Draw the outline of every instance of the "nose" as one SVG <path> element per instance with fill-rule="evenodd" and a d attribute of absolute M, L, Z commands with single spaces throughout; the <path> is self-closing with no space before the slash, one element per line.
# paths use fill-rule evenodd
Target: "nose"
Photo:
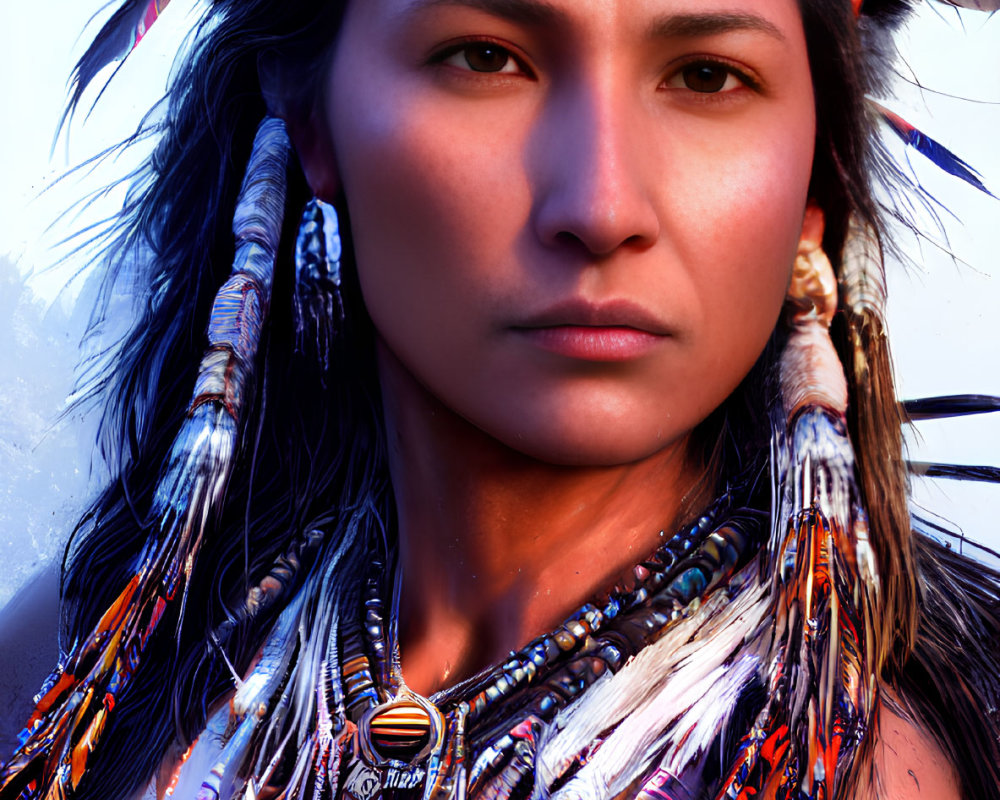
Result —
<path fill-rule="evenodd" d="M 572 87 L 552 92 L 536 128 L 532 152 L 534 180 L 534 223 L 537 235 L 548 246 L 569 245 L 584 249 L 590 256 L 607 257 L 621 248 L 641 250 L 650 247 L 660 235 L 660 225 L 651 189 L 648 144 L 643 141 L 644 120 L 638 102 L 631 104 L 627 95 L 613 80 L 591 81 L 581 78 Z"/>

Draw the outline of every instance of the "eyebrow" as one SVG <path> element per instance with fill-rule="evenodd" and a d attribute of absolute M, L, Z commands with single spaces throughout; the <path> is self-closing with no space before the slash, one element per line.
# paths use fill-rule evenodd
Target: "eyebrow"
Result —
<path fill-rule="evenodd" d="M 733 12 L 716 13 L 674 14 L 653 22 L 651 29 L 652 36 L 659 38 L 694 38 L 702 36 L 720 34 L 737 31 L 755 31 L 764 33 L 781 41 L 785 40 L 784 34 L 772 23 L 763 17 L 754 14 Z"/>

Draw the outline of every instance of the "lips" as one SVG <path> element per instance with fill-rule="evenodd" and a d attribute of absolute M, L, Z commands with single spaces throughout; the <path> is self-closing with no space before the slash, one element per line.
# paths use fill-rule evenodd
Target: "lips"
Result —
<path fill-rule="evenodd" d="M 571 300 L 557 304 L 530 316 L 512 327 L 526 329 L 567 326 L 621 328 L 628 328 L 658 336 L 669 336 L 671 332 L 668 325 L 651 312 L 639 304 L 629 300 L 615 300 L 595 303 L 579 300 Z"/>
<path fill-rule="evenodd" d="M 619 300 L 597 303 L 573 300 L 550 307 L 511 327 L 515 332 L 536 347 L 567 358 L 601 362 L 620 362 L 639 358 L 647 354 L 671 334 L 669 327 L 651 312 L 633 301 Z"/>

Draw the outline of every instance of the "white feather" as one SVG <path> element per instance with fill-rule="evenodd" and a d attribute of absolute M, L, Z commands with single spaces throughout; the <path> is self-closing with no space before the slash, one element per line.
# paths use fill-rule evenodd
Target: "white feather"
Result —
<path fill-rule="evenodd" d="M 731 583 L 745 587 L 732 601 L 724 591 L 717 592 L 688 617 L 680 621 L 661 638 L 645 648 L 613 677 L 609 674 L 594 684 L 582 699 L 560 713 L 543 735 L 536 763 L 536 798 L 549 797 L 549 789 L 578 755 L 605 731 L 616 728 L 574 779 L 551 797 L 560 799 L 613 797 L 638 777 L 678 731 L 688 729 L 697 717 L 700 734 L 677 753 L 678 764 L 689 759 L 719 731 L 729 710 L 760 661 L 761 649 L 767 647 L 768 589 L 758 584 L 755 560 Z"/>

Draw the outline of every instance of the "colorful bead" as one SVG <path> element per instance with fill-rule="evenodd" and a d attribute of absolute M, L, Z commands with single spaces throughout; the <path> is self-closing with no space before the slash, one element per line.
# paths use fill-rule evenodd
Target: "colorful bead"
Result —
<path fill-rule="evenodd" d="M 386 760 L 396 760 L 408 762 L 429 744 L 431 733 L 431 720 L 426 710 L 417 704 L 405 701 L 382 709 L 371 718 L 370 723 L 371 744 L 376 753 Z"/>

